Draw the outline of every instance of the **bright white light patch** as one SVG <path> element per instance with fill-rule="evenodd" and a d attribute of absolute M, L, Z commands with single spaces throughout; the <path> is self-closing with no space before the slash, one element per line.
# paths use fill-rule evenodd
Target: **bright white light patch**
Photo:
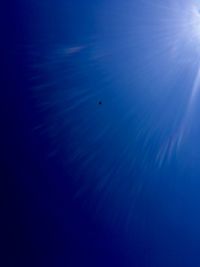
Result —
<path fill-rule="evenodd" d="M 166 153 L 170 153 L 175 145 L 178 149 L 182 143 L 189 130 L 191 123 L 193 119 L 193 113 L 199 99 L 200 89 L 200 7 L 197 5 L 191 5 L 191 3 L 188 3 L 188 8 L 184 9 L 179 20 L 178 27 L 176 28 L 177 34 L 177 38 L 178 48 L 181 51 L 182 57 L 187 58 L 187 62 L 191 68 L 196 65 L 196 73 L 194 77 L 193 85 L 191 88 L 191 92 L 188 101 L 184 117 L 183 118 L 178 131 L 174 136 L 174 138 L 165 144 L 165 149 L 164 154 L 160 154 L 163 156 Z"/>
<path fill-rule="evenodd" d="M 199 39 L 200 42 L 200 9 L 199 10 L 197 6 L 195 6 L 192 8 L 191 19 L 191 30 L 194 36 L 194 38 L 195 38 Z"/>

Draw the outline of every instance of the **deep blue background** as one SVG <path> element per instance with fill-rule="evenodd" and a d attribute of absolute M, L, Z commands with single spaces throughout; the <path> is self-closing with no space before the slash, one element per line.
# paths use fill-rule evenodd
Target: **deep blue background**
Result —
<path fill-rule="evenodd" d="M 197 118 L 193 126 L 193 132 L 179 155 L 173 154 L 169 163 L 158 169 L 154 163 L 155 155 L 163 140 L 173 134 L 174 126 L 167 127 L 176 112 L 178 122 L 188 95 L 186 87 L 192 84 L 190 80 L 194 66 L 187 66 L 175 74 L 172 96 L 167 89 L 170 85 L 166 85 L 161 93 L 161 86 L 169 63 L 166 55 L 161 51 L 161 56 L 154 57 L 154 64 L 141 69 L 140 58 L 148 58 L 149 52 L 167 41 L 160 38 L 158 42 L 151 38 L 156 16 L 161 16 L 156 9 L 145 8 L 142 15 L 139 0 L 134 3 L 135 26 L 141 16 L 152 23 L 150 30 L 145 31 L 145 37 L 141 34 L 139 26 L 134 28 L 134 37 L 127 34 L 131 30 L 132 12 L 128 8 L 131 1 L 127 1 L 127 6 L 119 1 L 60 1 L 18 1 L 12 4 L 8 1 L 1 17 L 3 28 L 2 52 L 3 72 L 1 92 L 2 121 L 1 126 L 1 159 L 3 183 L 1 194 L 3 198 L 2 216 L 3 220 L 3 266 L 199 266 L 200 233 L 199 192 L 199 123 Z M 62 78 L 62 69 L 68 69 L 71 65 L 73 70 L 68 71 L 66 81 L 57 86 L 39 94 L 41 103 L 45 97 L 50 97 L 57 104 L 44 113 L 39 110 L 33 91 L 37 84 L 31 77 L 41 74 L 39 82 L 44 84 L 56 78 Z M 75 85 L 80 94 L 87 86 L 89 94 L 93 92 L 93 96 L 77 109 L 63 112 L 68 126 L 53 138 L 54 133 L 63 122 L 63 117 L 58 115 L 60 110 L 64 110 L 65 98 L 73 99 L 73 94 L 69 89 Z M 138 128 L 150 129 L 157 123 L 159 129 L 150 133 L 150 149 L 143 146 L 144 140 L 131 143 L 136 137 Z M 59 62 L 63 47 L 77 47 L 85 46 L 82 52 L 66 63 L 63 57 Z M 94 50 L 104 56 L 103 62 L 91 66 L 87 58 L 94 41 Z M 32 130 L 40 124 L 53 125 L 53 131 L 48 130 L 46 134 Z M 50 65 L 50 72 L 31 68 L 35 63 L 39 65 L 44 62 L 44 57 Z M 142 192 L 134 203 L 136 191 L 129 188 L 137 188 L 140 184 L 144 184 Z M 95 191 L 102 179 L 105 190 Z M 87 164 L 87 158 L 93 151 L 96 156 Z M 141 93 L 145 86 L 151 91 L 146 94 Z M 55 147 L 59 147 L 53 157 L 49 157 Z M 83 153 L 81 157 L 74 156 L 79 149 Z M 134 49 L 130 51 L 131 41 L 135 42 Z M 103 181 L 107 173 L 110 173 L 109 180 Z M 111 76 L 112 83 L 104 81 Z M 97 104 L 99 100 L 103 101 L 101 108 Z M 132 170 L 132 158 L 136 159 Z M 165 60 L 167 67 L 163 67 L 162 61 Z M 115 17 L 116 9 L 121 11 Z M 64 86 L 68 91 L 62 93 Z M 181 109 L 175 109 L 179 103 Z M 143 157 L 148 163 L 143 164 Z M 105 192 L 111 193 L 107 198 Z M 99 132 L 100 138 L 95 139 Z M 84 183 L 79 177 L 85 178 Z M 96 211 L 101 206 L 97 216 Z M 105 90 L 98 89 L 105 86 Z M 163 75 L 159 75 L 159 69 Z"/>

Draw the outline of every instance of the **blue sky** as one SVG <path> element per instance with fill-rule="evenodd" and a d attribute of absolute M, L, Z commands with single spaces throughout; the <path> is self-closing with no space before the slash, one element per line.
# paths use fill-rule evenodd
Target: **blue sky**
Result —
<path fill-rule="evenodd" d="M 198 117 L 200 96 L 200 18 L 198 1 L 172 0 L 136 1 L 68 1 L 32 1 L 28 4 L 21 0 L 12 15 L 9 27 L 13 29 L 13 38 L 8 37 L 8 42 L 14 55 L 12 68 L 16 70 L 12 84 L 13 106 L 8 117 L 16 121 L 11 127 L 7 138 L 15 144 L 6 153 L 13 155 L 17 154 L 19 145 L 21 151 L 17 161 L 10 155 L 10 164 L 16 166 L 15 178 L 17 195 L 21 191 L 25 201 L 20 200 L 18 205 L 22 211 L 20 219 L 26 226 L 23 231 L 24 239 L 28 239 L 30 247 L 27 253 L 32 257 L 32 246 L 37 248 L 33 266 L 49 265 L 60 266 L 114 266 L 118 263 L 123 266 L 200 266 L 198 241 L 200 236 L 199 195 L 200 186 L 199 179 L 200 170 L 199 165 L 200 156 L 199 141 L 200 126 Z M 10 102 L 10 94 L 5 92 L 6 97 Z"/>

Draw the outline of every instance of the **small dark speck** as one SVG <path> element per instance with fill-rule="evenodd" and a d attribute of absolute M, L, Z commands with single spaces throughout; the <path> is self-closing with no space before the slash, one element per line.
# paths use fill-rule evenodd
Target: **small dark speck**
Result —
<path fill-rule="evenodd" d="M 102 101 L 99 101 L 98 104 L 101 105 L 102 105 Z"/>

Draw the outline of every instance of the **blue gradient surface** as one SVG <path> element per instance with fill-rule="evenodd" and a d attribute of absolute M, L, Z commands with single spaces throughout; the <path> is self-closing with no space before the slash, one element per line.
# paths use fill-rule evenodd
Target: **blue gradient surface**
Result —
<path fill-rule="evenodd" d="M 5 75 L 9 82 L 3 96 L 2 106 L 5 113 L 4 119 L 6 128 L 3 144 L 6 177 L 14 177 L 7 180 L 7 188 L 12 195 L 4 211 L 12 210 L 5 224 L 10 226 L 15 234 L 8 234 L 8 248 L 12 253 L 11 265 L 38 266 L 143 266 L 149 267 L 200 266 L 200 227 L 200 180 L 199 104 L 200 98 L 200 1 L 173 0 L 81 1 L 38 1 L 19 1 L 12 10 L 8 7 L 10 19 L 5 46 L 10 53 L 6 60 Z"/>

